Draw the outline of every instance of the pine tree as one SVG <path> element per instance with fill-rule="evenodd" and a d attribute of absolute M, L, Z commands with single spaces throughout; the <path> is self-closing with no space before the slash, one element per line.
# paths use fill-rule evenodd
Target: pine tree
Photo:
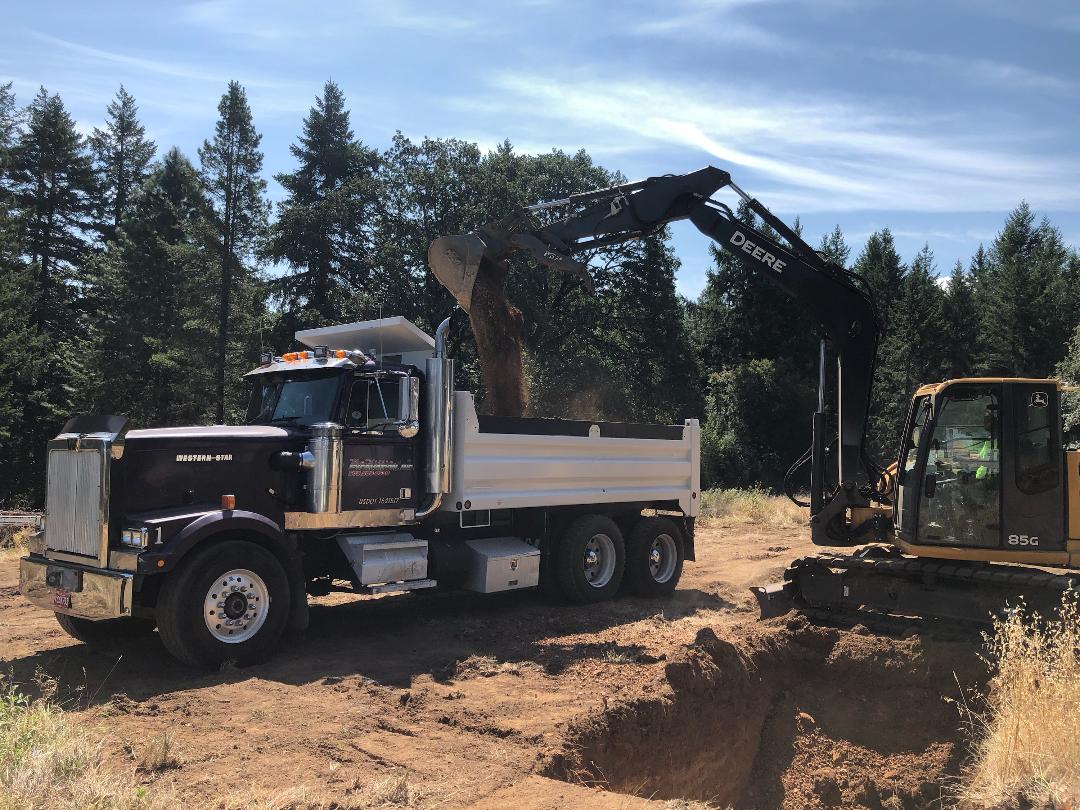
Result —
<path fill-rule="evenodd" d="M 857 274 L 865 279 L 870 288 L 886 334 L 890 332 L 890 327 L 893 305 L 901 289 L 906 270 L 896 249 L 893 236 L 888 227 L 871 234 L 852 269 Z"/>
<path fill-rule="evenodd" d="M 105 290 L 98 363 L 111 372 L 96 404 L 102 411 L 126 413 L 139 425 L 197 424 L 213 416 L 213 409 L 205 394 L 213 386 L 212 369 L 192 359 L 212 356 L 216 340 L 213 322 L 203 317 L 203 291 L 213 288 L 216 274 L 214 225 L 208 200 L 204 196 L 197 172 L 177 148 L 171 149 L 141 189 L 130 200 L 128 212 L 101 261 Z"/>
<path fill-rule="evenodd" d="M 112 240 L 129 207 L 131 196 L 145 180 L 156 149 L 155 142 L 146 138 L 145 128 L 138 119 L 138 108 L 133 97 L 121 86 L 114 100 L 107 106 L 107 121 L 104 129 L 95 128 L 90 138 L 90 146 L 93 153 L 100 191 L 98 217 L 104 242 Z"/>
<path fill-rule="evenodd" d="M 986 267 L 975 276 L 978 308 L 979 364 L 983 372 L 1021 376 L 1042 376 L 1048 374 L 1061 356 L 1067 333 L 1066 323 L 1069 316 L 1063 306 L 1067 252 L 1057 231 L 1045 219 L 1037 225 L 1035 214 L 1026 203 L 1021 203 L 1007 218 L 1005 225 L 994 241 Z"/>
<path fill-rule="evenodd" d="M 32 500 L 41 501 L 44 479 L 42 447 L 73 411 L 89 386 L 82 364 L 88 341 L 88 325 L 80 310 L 80 269 L 89 249 L 86 237 L 90 224 L 95 186 L 90 156 L 60 98 L 42 89 L 29 107 L 26 127 L 19 134 L 10 157 L 10 184 L 13 227 L 17 236 L 19 253 L 7 285 L 7 308 L 19 312 L 5 338 L 29 348 L 18 371 L 15 398 L 18 407 L 19 441 L 14 453 L 24 493 Z"/>
<path fill-rule="evenodd" d="M 699 411 L 697 375 L 682 302 L 675 291 L 675 276 L 679 265 L 663 233 L 653 235 L 642 241 L 634 252 L 621 262 L 607 289 L 601 292 L 605 313 L 601 334 L 604 362 L 610 382 L 602 409 L 605 417 L 630 421 L 679 423 L 689 414 Z"/>
<path fill-rule="evenodd" d="M 288 197 L 278 206 L 278 220 L 272 225 L 265 255 L 275 261 L 286 261 L 296 272 L 284 275 L 274 284 L 286 317 L 281 328 L 290 333 L 299 326 L 316 326 L 344 321 L 348 302 L 357 290 L 369 286 L 375 250 L 372 237 L 373 209 L 379 193 L 376 179 L 379 154 L 356 140 L 351 129 L 344 96 L 336 84 L 330 80 L 303 122 L 303 133 L 289 149 L 300 165 L 294 172 L 278 174 L 275 178 L 285 189 Z"/>
<path fill-rule="evenodd" d="M 904 276 L 899 295 L 894 304 L 890 330 L 880 347 L 878 369 L 875 377 L 877 410 L 871 413 L 870 445 L 872 454 L 880 458 L 895 457 L 897 439 L 910 397 L 919 385 L 940 380 L 946 365 L 946 324 L 944 315 L 945 295 L 936 281 L 933 253 L 927 245 L 918 253 Z"/>
<path fill-rule="evenodd" d="M 61 333 L 67 330 L 71 314 L 68 309 L 75 295 L 73 283 L 88 249 L 86 238 L 93 207 L 93 195 L 96 190 L 90 156 L 59 96 L 49 95 L 43 87 L 29 108 L 28 125 L 17 142 L 12 154 L 11 173 L 14 206 L 18 213 L 21 242 L 38 278 L 40 300 L 33 307 L 36 326 L 47 331 Z"/>
<path fill-rule="evenodd" d="M 958 260 L 954 267 L 945 290 L 943 315 L 946 329 L 942 342 L 945 354 L 946 368 L 946 375 L 951 378 L 967 376 L 972 373 L 977 327 L 977 312 L 972 281 L 969 275 Z"/>
<path fill-rule="evenodd" d="M 851 250 L 843 236 L 840 226 L 837 224 L 831 233 L 823 235 L 818 250 L 822 253 L 831 261 L 841 267 L 847 268 Z"/>
<path fill-rule="evenodd" d="M 232 365 L 238 369 L 252 359 L 256 350 L 253 338 L 262 302 L 254 287 L 255 275 L 250 264 L 257 239 L 265 232 L 269 208 L 265 200 L 266 181 L 259 176 L 264 155 L 259 151 L 261 136 L 255 131 L 245 91 L 237 81 L 231 81 L 218 106 L 219 116 L 213 140 L 206 140 L 199 150 L 202 177 L 216 212 L 220 259 L 216 353 L 216 419 L 224 423 L 233 392 L 226 382 Z M 236 351 L 230 353 L 230 343 Z"/>

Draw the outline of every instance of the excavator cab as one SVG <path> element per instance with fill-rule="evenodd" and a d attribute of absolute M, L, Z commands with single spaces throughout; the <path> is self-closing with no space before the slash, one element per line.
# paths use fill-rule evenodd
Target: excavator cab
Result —
<path fill-rule="evenodd" d="M 918 389 L 912 401 L 899 457 L 896 486 L 896 535 L 902 549 L 919 556 L 1068 564 L 1067 457 L 1075 454 L 1064 452 L 1061 410 L 1061 386 L 1057 380 L 983 378 L 952 380 Z"/>

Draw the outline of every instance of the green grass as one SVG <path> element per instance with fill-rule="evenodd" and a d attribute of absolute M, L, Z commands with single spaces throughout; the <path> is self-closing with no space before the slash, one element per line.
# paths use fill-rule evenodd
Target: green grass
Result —
<path fill-rule="evenodd" d="M 48 680 L 41 680 L 42 698 L 31 699 L 9 683 L 0 683 L 0 809 L 5 810 L 82 810 L 149 810 L 179 806 L 178 802 L 153 789 L 140 785 L 133 772 L 126 773 L 107 768 L 103 760 L 103 737 L 93 729 L 73 723 L 53 698 L 56 689 Z"/>

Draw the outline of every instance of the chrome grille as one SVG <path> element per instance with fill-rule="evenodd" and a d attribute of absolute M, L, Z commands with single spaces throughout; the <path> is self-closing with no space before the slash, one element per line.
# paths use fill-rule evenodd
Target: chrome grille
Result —
<path fill-rule="evenodd" d="M 103 488 L 108 458 L 106 448 L 77 450 L 53 449 L 49 450 L 45 531 L 47 549 L 72 553 L 97 558 L 100 554 L 107 516 Z"/>

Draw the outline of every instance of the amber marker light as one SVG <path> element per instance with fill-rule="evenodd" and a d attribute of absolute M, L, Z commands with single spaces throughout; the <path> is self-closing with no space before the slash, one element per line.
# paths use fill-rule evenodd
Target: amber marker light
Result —
<path fill-rule="evenodd" d="M 223 494 L 221 497 L 221 509 L 224 511 L 230 511 L 234 509 L 236 501 L 234 494 Z"/>

